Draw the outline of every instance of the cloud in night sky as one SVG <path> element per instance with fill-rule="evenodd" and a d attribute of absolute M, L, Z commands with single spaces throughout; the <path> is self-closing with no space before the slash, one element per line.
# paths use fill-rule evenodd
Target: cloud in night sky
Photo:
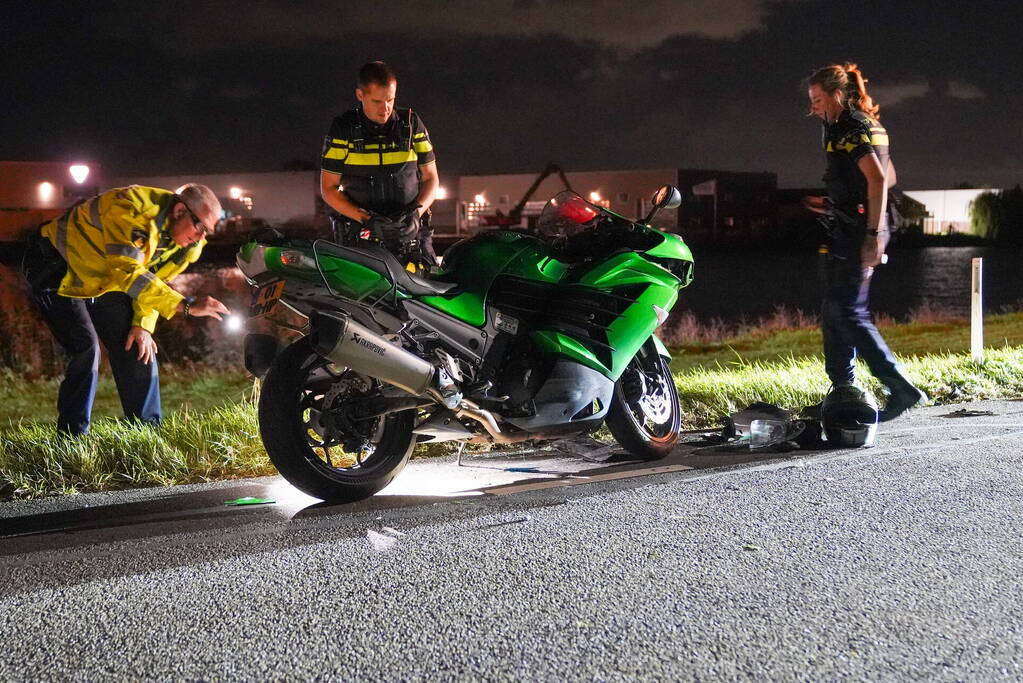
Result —
<path fill-rule="evenodd" d="M 761 0 L 647 0 L 641 3 L 610 0 L 448 0 L 443 2 L 416 0 L 350 3 L 325 0 L 298 2 L 291 0 L 228 0 L 214 3 L 189 1 L 157 6 L 140 17 L 130 11 L 135 2 L 119 2 L 99 14 L 99 21 L 113 33 L 141 29 L 154 37 L 173 36 L 190 51 L 212 51 L 218 47 L 265 42 L 280 45 L 326 40 L 363 33 L 405 32 L 420 36 L 448 34 L 458 36 L 489 35 L 520 38 L 553 33 L 575 41 L 594 41 L 631 49 L 654 45 L 673 35 L 688 34 L 727 39 L 761 28 L 765 9 Z"/>
<path fill-rule="evenodd" d="M 866 13 L 859 3 L 722 1 L 615 3 L 604 0 L 532 0 L 373 3 L 373 11 L 353 12 L 340 2 L 251 2 L 71 5 L 4 7 L 7 53 L 0 72 L 12 96 L 3 116 L 0 159 L 93 158 L 119 174 L 274 169 L 293 159 L 314 160 L 331 117 L 353 105 L 354 72 L 366 59 L 387 58 L 399 72 L 399 105 L 413 105 L 428 124 L 438 151 L 441 173 L 538 170 L 551 160 L 571 169 L 682 166 L 777 172 L 782 186 L 818 184 L 823 164 L 817 123 L 805 116 L 805 95 L 799 82 L 816 67 L 846 58 L 856 60 L 866 73 L 891 138 L 903 187 L 932 187 L 963 181 L 998 186 L 1023 181 L 1023 132 L 1018 125 L 1023 99 L 1013 86 L 1023 73 L 1017 28 L 1023 25 L 1023 4 L 974 3 L 961 7 L 917 0 L 877 3 Z"/>

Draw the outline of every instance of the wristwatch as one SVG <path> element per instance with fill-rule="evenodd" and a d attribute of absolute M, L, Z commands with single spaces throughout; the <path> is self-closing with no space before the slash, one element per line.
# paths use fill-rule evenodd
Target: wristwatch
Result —
<path fill-rule="evenodd" d="M 183 311 L 186 316 L 190 316 L 190 310 L 191 306 L 195 301 L 195 297 L 188 296 L 184 298 L 183 303 Z"/>

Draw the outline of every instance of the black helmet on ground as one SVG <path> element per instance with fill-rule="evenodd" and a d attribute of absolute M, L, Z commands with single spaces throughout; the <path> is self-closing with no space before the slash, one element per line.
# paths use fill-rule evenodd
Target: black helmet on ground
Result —
<path fill-rule="evenodd" d="M 828 443 L 835 447 L 869 447 L 874 445 L 878 421 L 878 407 L 873 397 L 854 385 L 840 385 L 833 387 L 823 401 L 821 409 L 821 419 L 824 432 Z"/>

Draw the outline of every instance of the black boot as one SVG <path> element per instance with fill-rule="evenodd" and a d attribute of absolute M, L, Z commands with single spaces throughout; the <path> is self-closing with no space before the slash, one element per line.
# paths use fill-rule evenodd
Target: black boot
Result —
<path fill-rule="evenodd" d="M 904 377 L 896 378 L 879 378 L 888 389 L 890 393 L 884 410 L 880 411 L 878 419 L 881 423 L 893 420 L 908 410 L 925 404 L 928 399 L 927 395 Z"/>

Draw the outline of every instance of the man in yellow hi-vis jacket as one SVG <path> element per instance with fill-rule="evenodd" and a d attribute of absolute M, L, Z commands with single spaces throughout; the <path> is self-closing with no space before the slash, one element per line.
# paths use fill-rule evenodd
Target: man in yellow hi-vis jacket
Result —
<path fill-rule="evenodd" d="M 58 431 L 80 436 L 88 431 L 97 383 L 101 341 L 106 350 L 126 418 L 158 425 L 162 417 L 156 356 L 157 348 L 152 336 L 158 316 L 169 318 L 178 313 L 219 318 L 230 311 L 213 297 L 187 298 L 166 283 L 198 259 L 209 233 L 220 218 L 221 206 L 213 191 L 203 185 L 187 184 L 176 192 L 137 185 L 110 190 L 75 205 L 61 216 L 45 224 L 29 238 L 22 265 L 33 298 L 52 333 L 68 355 L 68 362 L 58 397 Z"/>

